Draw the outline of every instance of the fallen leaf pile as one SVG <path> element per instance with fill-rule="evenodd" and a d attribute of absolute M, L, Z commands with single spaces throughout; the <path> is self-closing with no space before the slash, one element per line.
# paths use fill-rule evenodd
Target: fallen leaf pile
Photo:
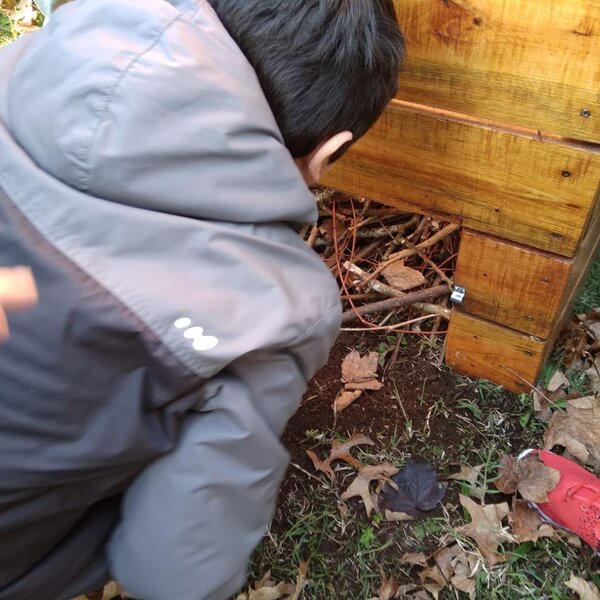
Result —
<path fill-rule="evenodd" d="M 342 383 L 344 383 L 344 387 L 338 394 L 335 401 L 334 408 L 335 412 L 341 412 L 362 395 L 363 391 L 368 390 L 380 390 L 384 385 L 377 380 L 377 373 L 379 356 L 376 352 L 372 352 L 362 357 L 358 351 L 352 350 L 344 359 L 341 366 L 342 374 Z"/>
<path fill-rule="evenodd" d="M 303 588 L 306 582 L 306 578 L 308 570 L 308 563 L 302 561 L 299 566 L 299 573 L 295 584 L 285 583 L 278 583 L 271 580 L 271 573 L 269 570 L 260 582 L 256 583 L 254 587 L 249 589 L 248 592 L 238 595 L 236 600 L 299 600 Z"/>
<path fill-rule="evenodd" d="M 420 580 L 421 585 L 414 583 L 403 585 L 398 584 L 394 576 L 387 577 L 382 572 L 382 583 L 378 590 L 378 596 L 370 600 L 390 600 L 394 598 L 404 598 L 414 600 L 430 600 L 431 596 L 437 599 L 439 595 L 445 588 L 450 587 L 454 590 L 468 594 L 471 599 L 475 597 L 477 575 L 482 567 L 482 560 L 476 553 L 467 551 L 458 543 L 446 537 L 442 542 L 442 546 L 430 556 L 421 553 L 417 554 L 406 554 L 399 559 L 400 564 L 418 567 L 415 579 Z"/>

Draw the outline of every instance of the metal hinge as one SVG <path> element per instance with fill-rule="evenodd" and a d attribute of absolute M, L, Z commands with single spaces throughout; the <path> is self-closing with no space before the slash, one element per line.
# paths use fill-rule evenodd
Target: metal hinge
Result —
<path fill-rule="evenodd" d="M 455 286 L 452 294 L 450 298 L 451 302 L 455 304 L 462 304 L 464 300 L 465 296 L 467 292 L 466 288 Z"/>

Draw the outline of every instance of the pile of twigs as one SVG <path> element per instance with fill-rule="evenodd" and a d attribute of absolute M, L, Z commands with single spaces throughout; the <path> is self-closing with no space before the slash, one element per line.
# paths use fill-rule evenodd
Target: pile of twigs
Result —
<path fill-rule="evenodd" d="M 325 262 L 339 281 L 345 309 L 343 322 L 359 321 L 362 329 L 433 335 L 445 332 L 450 313 L 448 304 L 453 284 L 453 276 L 458 248 L 458 225 L 445 223 L 433 218 L 409 213 L 371 201 L 326 189 L 316 190 L 316 197 L 319 209 L 318 225 L 305 227 L 301 233 L 307 243 L 322 255 Z"/>

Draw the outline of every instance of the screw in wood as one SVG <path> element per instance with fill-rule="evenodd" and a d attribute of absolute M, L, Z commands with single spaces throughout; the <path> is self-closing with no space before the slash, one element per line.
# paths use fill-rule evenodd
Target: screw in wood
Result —
<path fill-rule="evenodd" d="M 563 170 L 562 172 L 562 176 L 566 178 L 567 178 L 571 177 L 572 173 L 568 170 Z"/>
<path fill-rule="evenodd" d="M 592 113 L 590 109 L 585 108 L 583 109 L 582 109 L 580 114 L 583 118 L 587 119 L 591 117 L 592 115 Z"/>

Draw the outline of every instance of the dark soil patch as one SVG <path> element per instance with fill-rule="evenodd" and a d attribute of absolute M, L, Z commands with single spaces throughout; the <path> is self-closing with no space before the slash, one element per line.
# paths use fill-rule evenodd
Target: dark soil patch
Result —
<path fill-rule="evenodd" d="M 457 426 L 457 419 L 464 418 L 462 425 L 467 426 L 469 417 L 473 416 L 464 407 L 465 403 L 480 404 L 482 399 L 476 385 L 467 383 L 453 371 L 439 364 L 439 348 L 433 349 L 415 337 L 406 339 L 406 344 L 400 347 L 396 360 L 387 370 L 382 378 L 384 386 L 380 391 L 367 391 L 348 408 L 336 416 L 332 407 L 341 386 L 341 364 L 344 357 L 354 348 L 365 351 L 372 350 L 381 343 L 382 336 L 370 333 L 358 334 L 346 333 L 341 335 L 332 351 L 329 361 L 317 374 L 311 383 L 300 408 L 288 424 L 283 440 L 294 461 L 306 468 L 312 464 L 306 455 L 306 449 L 314 447 L 314 442 L 306 432 L 332 430 L 341 438 L 360 432 L 385 440 L 400 438 L 408 427 L 426 437 L 431 445 L 440 445 L 444 451 L 445 462 L 451 462 L 453 451 L 462 452 L 464 435 Z M 497 403 L 505 410 L 516 402 L 513 394 L 497 389 Z M 471 432 L 469 443 L 490 439 L 475 428 Z"/>

